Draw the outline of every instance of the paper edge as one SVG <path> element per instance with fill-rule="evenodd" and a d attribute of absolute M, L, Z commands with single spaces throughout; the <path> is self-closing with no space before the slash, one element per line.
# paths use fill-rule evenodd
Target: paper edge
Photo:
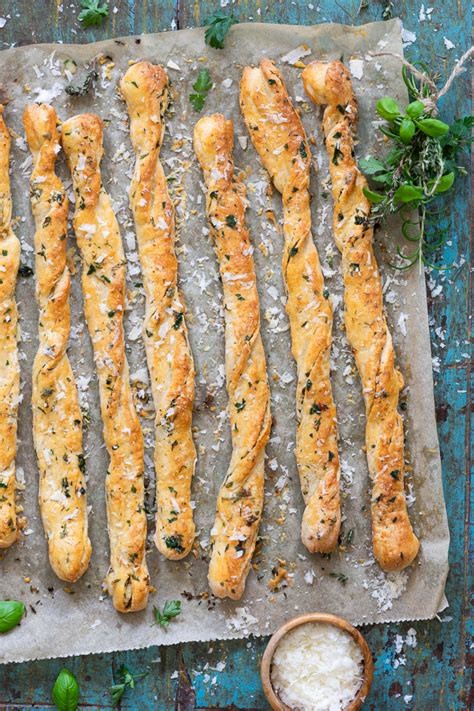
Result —
<path fill-rule="evenodd" d="M 119 648 L 108 645 L 100 649 L 89 652 L 77 652 L 60 657 L 54 656 L 19 656 L 4 660 L 0 658 L 0 665 L 51 659 L 57 659 L 136 650 L 196 642 L 205 642 L 225 640 L 257 638 L 273 634 L 266 631 L 249 631 L 236 630 L 235 634 L 230 631 L 219 635 L 185 639 L 175 641 L 170 637 L 168 642 L 166 638 L 156 645 L 147 643 Z M 151 38 L 158 38 L 164 34 L 185 33 L 195 34 L 202 31 L 203 27 L 178 30 L 168 30 L 161 32 L 113 37 L 95 42 L 73 43 L 40 43 L 32 45 L 23 45 L 6 48 L 0 51 L 8 53 L 27 49 L 29 46 L 40 49 L 59 47 L 63 50 L 70 48 L 95 47 L 99 53 L 101 45 L 138 39 L 144 36 Z M 360 25 L 353 25 L 331 22 L 308 25 L 250 22 L 239 23 L 233 28 L 234 33 L 262 27 L 278 30 L 316 30 L 320 32 L 328 28 L 355 30 L 362 32 L 369 27 L 383 25 L 380 20 Z M 445 586 L 450 567 L 448 557 L 446 554 L 446 565 L 438 584 L 440 588 L 440 600 L 436 611 L 426 616 L 405 617 L 396 615 L 372 622 L 350 620 L 356 626 L 368 626 L 433 619 L 449 605 L 445 595 Z M 434 458 L 433 465 L 439 472 L 442 489 L 442 501 L 440 507 L 440 513 L 445 527 L 446 541 L 445 547 L 448 553 L 451 539 L 445 499 L 441 457 L 435 411 L 434 384 L 432 368 L 430 364 L 429 374 L 430 386 L 430 402 L 438 453 Z M 429 327 L 428 303 L 424 273 L 421 282 L 423 287 L 420 291 L 420 309 L 427 325 L 428 343 L 429 349 L 427 351 L 431 365 L 431 341 Z M 397 17 L 383 22 L 388 33 L 398 30 L 401 34 L 402 24 L 401 19 Z"/>

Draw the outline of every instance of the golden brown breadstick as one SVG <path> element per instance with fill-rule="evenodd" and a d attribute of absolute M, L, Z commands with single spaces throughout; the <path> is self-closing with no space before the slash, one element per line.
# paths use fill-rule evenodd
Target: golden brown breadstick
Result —
<path fill-rule="evenodd" d="M 174 209 L 168 192 L 166 178 L 159 158 L 164 129 L 164 115 L 168 102 L 168 79 L 164 68 L 145 61 L 132 65 L 120 82 L 121 92 L 127 103 L 130 119 L 131 140 L 136 154 L 135 168 L 130 190 L 130 201 L 134 216 L 146 298 L 146 311 L 143 331 L 155 410 L 155 443 L 154 456 L 156 475 L 156 495 L 157 505 L 155 543 L 162 554 L 171 559 L 180 559 L 188 554 L 194 541 L 195 529 L 191 504 L 191 485 L 196 459 L 196 453 L 191 431 L 194 394 L 194 366 L 185 323 L 185 306 L 178 288 L 178 266 L 174 248 Z"/>
<path fill-rule="evenodd" d="M 145 559 L 146 519 L 144 508 L 144 458 L 142 433 L 133 401 L 129 380 L 129 370 L 124 348 L 123 315 L 125 299 L 125 259 L 118 225 L 109 197 L 101 185 L 100 164 L 103 153 L 103 122 L 93 114 L 83 114 L 72 117 L 62 125 L 62 143 L 72 175 L 76 199 L 74 221 L 74 227 L 83 262 L 82 281 L 86 318 L 93 346 L 99 385 L 101 413 L 104 427 L 104 439 L 110 459 L 106 482 L 107 511 L 111 562 L 106 584 L 117 611 L 128 612 L 143 609 L 147 604 L 149 588 L 149 577 Z"/>
<path fill-rule="evenodd" d="M 245 67 L 242 77 L 240 99 L 242 113 L 254 145 L 277 190 L 282 194 L 284 214 L 284 238 L 283 271 L 288 295 L 287 308 L 291 330 L 293 355 L 296 361 L 298 375 L 297 390 L 297 433 L 296 456 L 302 491 L 306 506 L 302 523 L 302 540 L 310 552 L 329 553 L 337 544 L 340 528 L 340 472 L 337 439 L 336 413 L 330 382 L 330 355 L 332 323 L 332 307 L 324 281 L 317 251 L 312 238 L 309 185 L 311 155 L 302 123 L 290 100 L 281 74 L 270 60 L 263 58 L 258 68 Z"/>
<path fill-rule="evenodd" d="M 232 123 L 219 114 L 201 118 L 195 126 L 194 135 L 195 152 L 203 170 L 207 189 L 206 207 L 223 284 L 226 346 L 226 373 L 232 440 L 232 456 L 228 471 L 219 493 L 216 518 L 211 534 L 212 551 L 208 579 L 213 593 L 218 596 L 239 599 L 243 593 L 258 533 L 263 506 L 264 488 L 264 454 L 271 427 L 270 394 L 267 378 L 265 357 L 260 332 L 259 302 L 250 239 L 245 224 L 245 188 L 241 180 L 234 175 Z"/>
<path fill-rule="evenodd" d="M 56 158 L 60 149 L 56 111 L 47 104 L 32 104 L 26 108 L 23 118 L 27 140 L 33 157 L 33 170 L 30 181 L 30 194 L 36 229 L 34 241 L 36 254 L 36 293 L 39 310 L 39 345 L 33 366 L 32 388 L 33 434 L 39 470 L 39 504 L 48 545 L 50 564 L 59 578 L 74 583 L 87 569 L 91 553 L 91 546 L 88 535 L 84 461 L 82 446 L 82 420 L 76 385 L 66 351 L 70 332 L 70 313 L 69 304 L 70 276 L 66 261 L 66 246 L 68 211 L 68 201 L 61 181 L 55 173 Z"/>
<path fill-rule="evenodd" d="M 17 330 L 18 314 L 15 299 L 15 288 L 20 259 L 20 243 L 13 232 L 11 224 L 12 207 L 9 172 L 11 139 L 3 117 L 3 107 L 0 103 L 0 548 L 8 548 L 18 538 L 18 527 L 15 500 L 16 481 L 15 468 L 18 403 L 20 390 L 20 374 L 17 344 Z"/>
<path fill-rule="evenodd" d="M 404 445 L 403 422 L 397 410 L 400 389 L 404 386 L 402 375 L 394 364 L 394 349 L 383 309 L 382 286 L 372 245 L 373 230 L 369 222 L 370 204 L 362 192 L 368 183 L 358 169 L 354 155 L 354 134 L 357 118 L 357 102 L 353 92 L 349 71 L 340 61 L 330 63 L 314 62 L 302 72 L 305 90 L 316 104 L 325 106 L 323 125 L 328 153 L 334 203 L 333 228 L 336 244 L 342 254 L 342 268 L 345 291 L 345 322 L 348 339 L 353 351 L 361 379 L 366 409 L 366 447 L 369 470 L 373 482 L 371 507 L 374 554 L 381 567 L 387 571 L 401 570 L 410 564 L 418 554 L 419 542 L 412 529 L 408 515 L 404 490 Z"/>

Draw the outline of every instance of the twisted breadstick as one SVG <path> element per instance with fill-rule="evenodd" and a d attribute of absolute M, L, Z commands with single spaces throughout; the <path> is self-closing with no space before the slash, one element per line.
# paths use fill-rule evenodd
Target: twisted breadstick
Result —
<path fill-rule="evenodd" d="M 144 460 L 142 433 L 134 405 L 129 380 L 129 370 L 124 349 L 123 316 L 125 283 L 125 260 L 119 229 L 109 197 L 101 185 L 100 163 L 103 153 L 102 139 L 103 127 L 101 120 L 93 114 L 81 114 L 73 117 L 64 123 L 62 129 L 62 143 L 72 175 L 76 201 L 75 205 L 74 226 L 83 263 L 82 281 L 86 318 L 93 346 L 99 385 L 101 412 L 104 428 L 104 440 L 111 460 L 106 480 L 107 510 L 111 563 L 106 583 L 117 611 L 128 612 L 143 609 L 148 602 L 149 578 L 145 557 L 146 519 L 144 508 Z"/>
<path fill-rule="evenodd" d="M 143 61 L 131 66 L 120 82 L 120 88 L 129 109 L 131 139 L 137 157 L 130 192 L 130 202 L 134 215 L 146 297 L 146 311 L 144 323 L 144 339 L 155 407 L 155 448 L 154 452 L 157 507 L 155 541 L 158 548 L 167 558 L 178 559 L 188 555 L 196 535 L 191 504 L 191 484 L 196 458 L 196 452 L 191 433 L 194 392 L 194 368 L 184 316 L 185 307 L 177 286 L 178 266 L 174 250 L 174 211 L 159 156 L 164 130 L 164 115 L 168 102 L 168 79 L 164 68 Z"/>
<path fill-rule="evenodd" d="M 330 356 L 332 321 L 332 307 L 324 282 L 317 251 L 311 236 L 309 181 L 311 156 L 302 123 L 292 104 L 280 73 L 269 59 L 262 59 L 259 68 L 245 67 L 242 77 L 240 99 L 242 113 L 254 145 L 277 190 L 282 194 L 284 213 L 284 239 L 283 270 L 288 294 L 287 309 L 291 326 L 292 350 L 297 366 L 297 432 L 296 457 L 304 500 L 306 505 L 302 522 L 302 540 L 309 551 L 324 553 L 333 550 L 337 543 L 340 527 L 339 458 L 338 454 L 336 412 L 330 384 Z"/>
<path fill-rule="evenodd" d="M 17 418 L 20 387 L 20 373 L 17 346 L 17 326 L 18 316 L 15 298 L 15 288 L 20 259 L 20 243 L 13 232 L 11 224 L 12 205 L 10 188 L 9 165 L 11 139 L 3 118 L 3 107 L 0 103 L 0 548 L 7 548 L 18 538 L 17 514 L 15 503 L 15 494 L 16 484 L 15 469 Z"/>
<path fill-rule="evenodd" d="M 66 249 L 68 202 L 62 183 L 54 172 L 57 153 L 60 149 L 56 113 L 52 106 L 32 104 L 26 108 L 23 118 L 28 143 L 33 156 L 33 170 L 30 181 L 30 195 L 36 227 L 35 238 L 36 264 L 36 292 L 39 309 L 39 347 L 34 361 L 32 382 L 33 434 L 40 476 L 39 485 L 39 503 L 48 544 L 51 566 L 59 578 L 74 583 L 86 570 L 92 552 L 88 535 L 86 496 L 82 442 L 82 420 L 75 381 L 66 352 L 70 329 L 70 311 L 69 306 L 70 276 L 66 261 Z"/>
<path fill-rule="evenodd" d="M 367 220 L 370 212 L 370 204 L 362 192 L 367 182 L 358 169 L 354 156 L 353 139 L 357 117 L 357 103 L 352 88 L 349 72 L 340 61 L 330 63 L 314 62 L 303 71 L 304 86 L 308 94 L 317 105 L 327 105 L 324 112 L 323 125 L 328 153 L 334 203 L 333 229 L 336 243 L 342 254 L 342 267 L 345 291 L 345 322 L 348 339 L 353 350 L 362 383 L 366 409 L 366 446 L 369 470 L 373 483 L 371 507 L 374 555 L 382 568 L 387 571 L 401 570 L 410 564 L 417 555 L 419 544 L 409 521 L 404 491 L 404 446 L 403 421 L 397 410 L 399 394 L 404 379 L 394 365 L 394 351 L 391 337 L 383 311 L 382 286 L 372 246 L 373 229 Z"/>
<path fill-rule="evenodd" d="M 226 345 L 226 375 L 233 450 L 228 472 L 219 492 L 216 518 L 211 534 L 212 552 L 208 578 L 211 589 L 216 596 L 240 599 L 244 589 L 258 532 L 263 507 L 264 487 L 264 454 L 271 427 L 270 397 L 263 346 L 260 334 L 259 302 L 250 239 L 245 224 L 245 187 L 239 178 L 234 175 L 232 123 L 218 113 L 201 119 L 195 126 L 194 135 L 195 152 L 203 170 L 207 189 L 206 207 L 223 283 Z"/>

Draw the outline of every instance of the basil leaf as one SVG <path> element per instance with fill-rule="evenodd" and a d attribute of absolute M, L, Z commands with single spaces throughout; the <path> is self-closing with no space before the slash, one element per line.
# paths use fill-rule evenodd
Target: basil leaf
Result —
<path fill-rule="evenodd" d="M 406 203 L 421 199 L 424 194 L 422 189 L 416 186 L 409 184 L 404 184 L 399 186 L 395 192 L 394 197 L 398 201 Z"/>
<path fill-rule="evenodd" d="M 372 191 L 369 189 L 364 187 L 363 190 L 364 195 L 373 203 L 375 204 L 383 202 L 384 198 L 384 196 L 379 193 Z"/>
<path fill-rule="evenodd" d="M 430 118 L 425 118 L 427 119 L 422 119 L 417 122 L 417 126 L 427 135 L 431 137 L 438 137 L 443 136 L 449 132 L 449 126 L 443 122 L 436 119 Z"/>
<path fill-rule="evenodd" d="M 12 601 L 0 601 L 0 633 L 8 632 L 19 624 L 25 612 L 25 607 L 23 602 L 10 600 Z"/>
<path fill-rule="evenodd" d="M 415 123 L 410 119 L 403 119 L 400 128 L 400 137 L 402 141 L 406 145 L 410 143 L 415 133 L 416 129 Z"/>
<path fill-rule="evenodd" d="M 453 184 L 455 176 L 453 171 L 442 176 L 436 188 L 435 193 L 441 193 L 446 191 L 450 189 Z"/>
<path fill-rule="evenodd" d="M 52 698 L 54 703 L 59 711 L 76 711 L 79 700 L 79 686 L 73 674 L 68 669 L 64 668 L 59 674 L 55 682 L 52 692 Z"/>
<path fill-rule="evenodd" d="M 422 114 L 425 108 L 423 102 L 417 100 L 412 102 L 407 106 L 406 111 L 407 115 L 412 119 L 417 118 Z"/>
<path fill-rule="evenodd" d="M 372 175 L 386 170 L 384 164 L 371 156 L 366 159 L 361 159 L 359 162 L 359 166 L 364 173 L 368 175 Z"/>
<path fill-rule="evenodd" d="M 393 121 L 400 116 L 400 111 L 398 106 L 396 102 L 390 97 L 384 97 L 378 101 L 376 106 L 378 114 L 383 118 L 388 121 Z"/>

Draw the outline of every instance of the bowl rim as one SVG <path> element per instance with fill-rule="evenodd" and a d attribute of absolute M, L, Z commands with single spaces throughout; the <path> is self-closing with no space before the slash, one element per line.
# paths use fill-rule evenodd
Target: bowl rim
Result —
<path fill-rule="evenodd" d="M 278 696 L 273 688 L 271 680 L 271 670 L 273 655 L 282 638 L 291 630 L 301 625 L 309 623 L 324 623 L 331 624 L 343 630 L 351 636 L 360 648 L 363 655 L 363 680 L 356 695 L 344 711 L 356 711 L 361 708 L 371 688 L 374 668 L 372 655 L 366 640 L 360 632 L 344 618 L 328 613 L 306 613 L 291 619 L 278 628 L 269 641 L 263 655 L 260 667 L 261 679 L 264 692 L 274 711 L 293 711 Z"/>

